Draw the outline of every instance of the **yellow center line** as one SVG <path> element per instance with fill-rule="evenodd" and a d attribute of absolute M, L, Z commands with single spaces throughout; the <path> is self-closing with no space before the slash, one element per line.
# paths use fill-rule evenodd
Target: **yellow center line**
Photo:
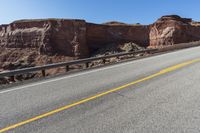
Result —
<path fill-rule="evenodd" d="M 5 132 L 10 130 L 24 125 L 40 119 L 47 117 L 60 112 L 66 110 L 70 108 L 87 102 L 98 98 L 114 92 L 124 89 L 132 85 L 134 85 L 141 82 L 148 80 L 161 75 L 174 71 L 181 68 L 189 65 L 200 61 L 200 58 L 196 59 L 179 64 L 176 65 L 162 70 L 157 73 L 154 74 L 149 76 L 132 82 L 116 88 L 110 90 L 93 96 L 89 97 L 73 103 L 59 108 L 51 111 L 34 117 L 23 121 L 9 126 L 4 128 L 0 129 L 0 133 Z"/>

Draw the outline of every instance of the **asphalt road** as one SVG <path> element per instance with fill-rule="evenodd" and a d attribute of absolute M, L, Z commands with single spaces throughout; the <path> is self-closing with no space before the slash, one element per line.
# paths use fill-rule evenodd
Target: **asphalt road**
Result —
<path fill-rule="evenodd" d="M 84 71 L 65 76 L 50 79 L 42 81 L 14 87 L 6 89 L 0 91 L 0 132 L 7 128 L 6 132 L 25 133 L 113 133 L 183 133 L 200 133 L 200 62 L 198 61 L 191 63 L 179 68 L 177 64 L 186 62 L 200 58 L 200 47 L 195 47 L 170 53 L 128 62 L 91 70 Z M 152 75 L 175 65 L 178 69 L 154 76 Z M 111 92 L 108 91 L 119 88 L 118 90 Z M 130 84 L 134 81 L 138 81 L 138 83 Z M 118 88 L 123 85 L 128 85 L 123 87 Z M 150 78 L 145 78 L 150 76 L 152 77 Z M 52 111 L 57 111 L 56 113 Z"/>

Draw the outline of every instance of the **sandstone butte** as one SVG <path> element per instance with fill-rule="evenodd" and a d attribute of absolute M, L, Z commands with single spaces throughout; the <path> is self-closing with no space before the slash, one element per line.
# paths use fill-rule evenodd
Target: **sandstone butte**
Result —
<path fill-rule="evenodd" d="M 149 25 L 145 25 L 135 24 L 133 25 L 115 22 L 111 22 L 102 24 L 98 24 L 88 23 L 84 20 L 58 19 L 25 20 L 19 20 L 7 25 L 0 25 L 0 71 L 7 69 L 5 66 L 10 63 L 24 61 L 30 66 L 41 65 L 57 62 L 66 61 L 81 58 L 85 58 L 90 57 L 91 53 L 98 49 L 102 48 L 111 43 L 130 42 L 136 43 L 140 46 L 145 47 L 162 47 L 172 45 L 200 40 L 200 23 L 192 21 L 192 19 L 182 18 L 176 15 L 172 15 L 170 16 L 164 16 L 159 19 L 154 23 Z"/>

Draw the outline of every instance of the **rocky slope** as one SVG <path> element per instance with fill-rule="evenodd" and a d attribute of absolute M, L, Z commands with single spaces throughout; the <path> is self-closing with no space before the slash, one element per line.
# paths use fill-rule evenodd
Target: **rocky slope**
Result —
<path fill-rule="evenodd" d="M 0 25 L 0 71 L 9 70 L 33 66 L 66 61 L 100 55 L 105 55 L 106 51 L 109 54 L 120 52 L 119 47 L 123 44 L 129 43 L 128 47 L 133 47 L 133 44 L 142 47 L 162 47 L 187 42 L 200 40 L 200 23 L 192 21 L 192 19 L 181 18 L 181 17 L 174 15 L 169 16 L 163 16 L 154 23 L 150 25 L 133 24 L 133 25 L 113 21 L 102 24 L 98 24 L 88 23 L 83 20 L 52 19 L 36 20 L 20 20 L 7 25 Z M 53 71 L 57 74 L 57 69 Z"/>
<path fill-rule="evenodd" d="M 118 43 L 133 42 L 141 46 L 147 47 L 149 44 L 149 26 L 139 25 L 130 25 L 119 23 L 115 23 L 97 24 L 88 23 L 87 26 L 87 43 L 89 47 L 90 50 L 94 51 L 97 49 L 101 48 L 106 47 L 107 44 L 114 43 Z"/>

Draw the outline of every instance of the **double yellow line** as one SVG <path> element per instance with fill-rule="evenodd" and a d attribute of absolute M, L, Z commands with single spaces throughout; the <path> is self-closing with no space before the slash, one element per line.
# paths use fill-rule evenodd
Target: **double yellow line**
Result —
<path fill-rule="evenodd" d="M 141 82 L 148 80 L 161 75 L 171 72 L 186 66 L 197 62 L 200 62 L 200 58 L 196 59 L 179 64 L 176 65 L 165 69 L 160 71 L 160 72 L 154 74 L 149 76 L 132 82 L 116 88 L 110 90 L 93 96 L 89 97 L 73 103 L 62 107 L 51 111 L 34 117 L 23 121 L 9 126 L 4 128 L 0 129 L 0 133 L 8 131 L 32 122 L 38 120 L 52 115 L 68 109 L 75 106 L 82 104 L 87 102 L 98 98 L 109 94 L 126 88 L 132 85 L 134 85 Z"/>

